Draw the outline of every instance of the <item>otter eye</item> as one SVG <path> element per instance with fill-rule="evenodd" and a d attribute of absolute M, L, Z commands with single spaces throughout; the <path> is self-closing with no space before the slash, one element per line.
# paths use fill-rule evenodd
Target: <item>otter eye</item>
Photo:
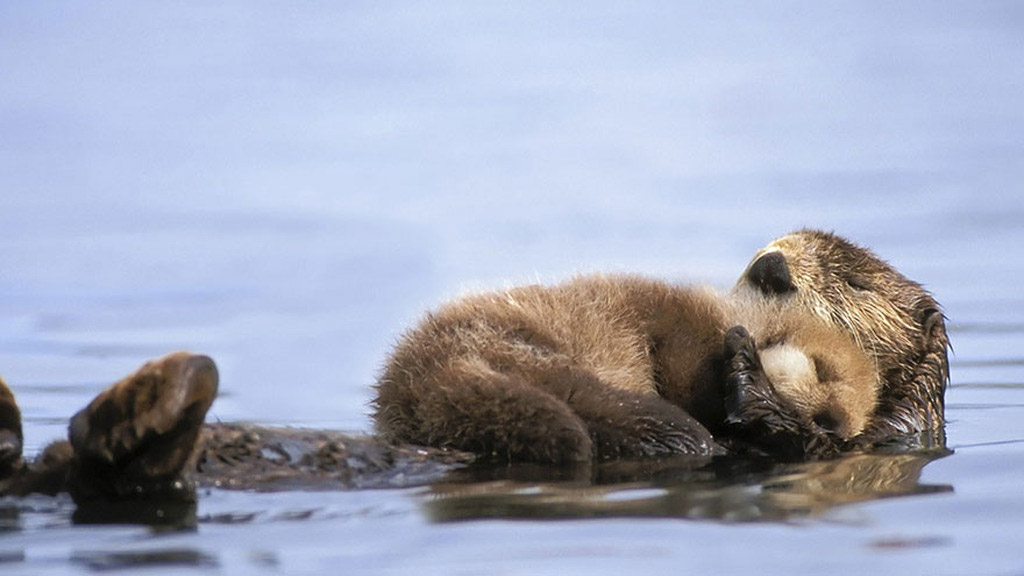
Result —
<path fill-rule="evenodd" d="M 868 291 L 871 289 L 867 282 L 862 278 L 855 276 L 851 276 L 846 278 L 847 285 L 856 291 Z"/>

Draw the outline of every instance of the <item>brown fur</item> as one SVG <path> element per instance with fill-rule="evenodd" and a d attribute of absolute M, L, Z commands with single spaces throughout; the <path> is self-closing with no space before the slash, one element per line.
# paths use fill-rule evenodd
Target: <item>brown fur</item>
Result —
<path fill-rule="evenodd" d="M 0 378 L 0 480 L 22 466 L 21 455 L 23 442 L 21 416 L 13 394 L 4 381 Z"/>
<path fill-rule="evenodd" d="M 826 433 L 834 434 L 838 439 L 849 440 L 864 431 L 876 407 L 881 382 L 872 362 L 848 335 L 799 310 L 795 312 L 774 303 L 758 306 L 748 303 L 741 307 L 745 327 L 756 336 L 755 346 L 768 381 L 778 396 L 781 405 L 797 414 L 808 426 L 812 423 Z"/>
<path fill-rule="evenodd" d="M 187 489 L 178 480 L 191 457 L 205 416 L 216 395 L 219 380 L 215 363 L 206 356 L 177 352 L 146 364 L 97 396 L 91 403 L 72 418 L 69 430 L 69 439 L 75 456 L 71 470 L 73 493 L 76 499 L 119 497 L 135 493 L 173 491 Z"/>
<path fill-rule="evenodd" d="M 918 284 L 908 279 L 870 251 L 833 234 L 814 230 L 801 230 L 778 239 L 757 253 L 732 292 L 736 298 L 772 301 L 781 306 L 809 311 L 828 324 L 847 332 L 872 361 L 882 383 L 877 406 L 859 439 L 861 446 L 893 441 L 914 444 L 943 444 L 944 394 L 948 376 L 948 340 L 941 308 L 932 296 Z M 781 255 L 788 269 L 789 287 L 781 293 L 772 288 L 770 282 L 758 284 L 752 273 L 759 259 L 772 254 Z"/>
<path fill-rule="evenodd" d="M 678 290 L 666 284 L 636 278 L 594 276 L 551 288 L 529 286 L 466 298 L 441 308 L 406 335 L 394 352 L 377 386 L 377 428 L 391 441 L 450 447 L 515 459 L 547 461 L 588 460 L 597 440 L 607 452 L 622 454 L 667 453 L 687 447 L 696 452 L 709 453 L 713 447 L 711 436 L 690 414 L 722 418 L 714 384 L 718 369 L 706 351 L 720 348 L 725 313 L 716 297 L 701 292 Z M 656 381 L 664 383 L 661 394 L 679 400 L 677 407 L 659 399 Z M 642 419 L 652 411 L 660 412 L 661 419 Z M 592 429 L 605 430 L 606 434 L 591 436 Z"/>
<path fill-rule="evenodd" d="M 216 396 L 218 378 L 216 366 L 209 357 L 178 352 L 147 363 L 134 372 L 109 387 L 72 418 L 69 430 L 69 441 L 54 442 L 31 464 L 23 464 L 3 478 L 0 493 L 26 494 L 30 492 L 54 493 L 69 490 L 77 502 L 146 497 L 191 498 L 191 487 L 184 480 L 184 471 L 194 466 L 194 450 L 206 413 Z M 0 389 L 0 403 L 4 397 Z"/>
<path fill-rule="evenodd" d="M 404 336 L 387 364 L 377 386 L 377 429 L 390 441 L 456 448 L 513 460 L 584 461 L 594 457 L 643 456 L 676 453 L 711 454 L 721 450 L 712 437 L 724 427 L 727 407 L 723 402 L 723 338 L 728 327 L 736 323 L 755 324 L 783 399 L 802 422 L 825 414 L 845 439 L 860 431 L 873 407 L 879 380 L 864 356 L 845 334 L 797 308 L 783 308 L 759 302 L 738 306 L 715 293 L 632 276 L 587 276 L 554 287 L 530 286 L 458 300 L 441 308 Z M 772 352 L 784 346 L 815 368 L 789 375 Z"/>
<path fill-rule="evenodd" d="M 332 431 L 279 428 L 241 424 L 202 423 L 217 391 L 217 369 L 209 358 L 179 351 L 148 363 L 101 392 L 73 418 L 69 430 L 70 441 L 55 441 L 30 463 L 22 462 L 19 443 L 15 454 L 16 466 L 0 472 L 0 495 L 70 492 L 78 505 L 75 522 L 100 522 L 195 523 L 187 519 L 189 503 L 195 504 L 195 485 L 258 490 L 313 488 L 392 487 L 421 484 L 472 460 L 471 454 L 383 444 L 373 437 L 355 437 Z M 9 390 L 0 386 L 0 408 L 7 406 L 15 419 L 0 419 L 0 428 L 21 419 Z"/>
<path fill-rule="evenodd" d="M 441 308 L 403 338 L 378 382 L 377 424 L 388 440 L 458 448 L 515 459 L 578 461 L 597 457 L 715 453 L 739 440 L 785 456 L 804 457 L 896 440 L 941 441 L 948 344 L 942 315 L 932 296 L 872 254 L 832 234 L 802 230 L 777 241 L 756 256 L 728 300 L 710 292 L 634 277 L 586 277 L 551 288 L 531 286 L 468 298 Z M 253 486 L 266 479 L 307 477 L 311 468 L 329 476 L 336 465 L 360 459 L 372 467 L 382 462 L 459 461 L 439 452 L 378 451 L 379 444 L 326 433 L 302 434 L 265 428 L 201 424 L 217 390 L 217 369 L 209 358 L 179 352 L 149 363 L 107 389 L 72 419 L 68 441 L 52 443 L 33 464 L 21 461 L 21 419 L 12 393 L 0 380 L 0 495 L 70 490 L 78 503 L 149 497 L 191 498 L 187 475 L 197 467 L 218 485 L 243 462 L 260 477 L 236 485 Z M 316 448 L 296 461 L 286 448 L 300 442 Z M 393 483 L 382 467 L 381 482 Z M 280 457 L 266 459 L 267 448 Z"/>

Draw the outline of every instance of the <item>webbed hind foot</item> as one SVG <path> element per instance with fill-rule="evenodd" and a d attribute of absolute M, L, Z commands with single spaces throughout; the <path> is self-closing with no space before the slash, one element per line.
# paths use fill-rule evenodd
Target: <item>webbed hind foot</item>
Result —
<path fill-rule="evenodd" d="M 210 357 L 178 352 L 150 362 L 104 391 L 71 419 L 69 437 L 74 453 L 74 460 L 68 482 L 68 490 L 77 501 L 100 498 L 117 499 L 136 497 L 155 497 L 192 498 L 190 483 L 185 481 L 184 472 L 193 455 L 206 413 L 215 398 L 218 386 L 218 371 Z"/>
<path fill-rule="evenodd" d="M 0 482 L 16 472 L 22 462 L 22 454 L 23 442 L 21 416 L 13 394 L 0 378 Z"/>

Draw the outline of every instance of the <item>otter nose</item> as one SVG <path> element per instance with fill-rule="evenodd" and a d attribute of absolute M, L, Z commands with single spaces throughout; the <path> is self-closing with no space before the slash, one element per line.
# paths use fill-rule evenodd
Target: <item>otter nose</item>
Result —
<path fill-rule="evenodd" d="M 747 274 L 749 279 L 766 295 L 782 295 L 795 289 L 785 258 L 780 252 L 771 252 L 757 259 L 751 266 Z"/>

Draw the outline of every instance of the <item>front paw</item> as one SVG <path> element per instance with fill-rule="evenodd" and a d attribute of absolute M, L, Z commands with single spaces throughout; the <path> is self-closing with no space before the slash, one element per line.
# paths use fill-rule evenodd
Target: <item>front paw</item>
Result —
<path fill-rule="evenodd" d="M 763 370 L 754 340 L 743 326 L 734 326 L 726 332 L 724 340 L 725 374 L 724 385 L 724 397 L 726 420 L 729 425 L 749 426 L 772 412 L 772 388 Z"/>

